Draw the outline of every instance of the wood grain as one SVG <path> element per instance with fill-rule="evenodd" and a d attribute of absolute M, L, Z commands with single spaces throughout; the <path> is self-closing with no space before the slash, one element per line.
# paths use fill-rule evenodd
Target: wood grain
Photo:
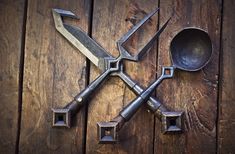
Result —
<path fill-rule="evenodd" d="M 120 143 L 113 145 L 99 145 L 97 139 L 96 123 L 100 121 L 108 121 L 115 117 L 124 106 L 132 100 L 135 96 L 121 80 L 116 77 L 110 77 L 102 87 L 91 97 L 86 128 L 85 108 L 81 109 L 74 119 L 72 128 L 68 129 L 52 128 L 52 107 L 62 107 L 72 100 L 75 95 L 85 87 L 86 79 L 86 58 L 55 30 L 51 9 L 58 8 L 70 10 L 80 17 L 80 22 L 65 18 L 65 21 L 80 27 L 85 31 L 88 31 L 90 8 L 94 7 L 92 26 L 92 37 L 114 56 L 118 57 L 118 51 L 116 47 L 116 41 L 135 24 L 148 13 L 158 6 L 158 2 L 153 0 L 146 1 L 136 0 L 95 0 L 93 7 L 91 0 L 85 1 L 80 0 L 58 1 L 44 0 L 28 0 L 25 46 L 25 58 L 23 88 L 22 122 L 20 132 L 20 143 L 19 147 L 20 153 L 85 153 L 108 153 L 191 153 L 234 153 L 235 133 L 235 109 L 234 105 L 235 101 L 234 91 L 235 61 L 234 46 L 235 36 L 234 32 L 235 22 L 234 16 L 235 12 L 235 2 L 231 0 L 223 1 L 223 22 L 221 18 L 220 10 L 222 6 L 221 1 L 206 0 L 174 0 L 160 1 L 160 27 L 173 12 L 174 14 L 170 24 L 162 34 L 159 41 L 159 47 L 152 49 L 142 61 L 138 63 L 129 62 L 125 64 L 127 73 L 136 81 L 145 87 L 156 78 L 155 72 L 160 73 L 160 66 L 170 66 L 169 49 L 170 42 L 177 32 L 186 27 L 198 27 L 208 31 L 213 43 L 213 56 L 211 61 L 202 71 L 191 73 L 179 71 L 175 72 L 174 79 L 164 81 L 157 90 L 157 95 L 161 102 L 172 110 L 185 112 L 184 119 L 185 131 L 181 134 L 162 134 L 160 121 L 156 118 L 143 106 L 129 122 L 123 128 L 120 132 Z M 19 89 L 20 57 L 23 47 L 25 0 L 14 1 L 10 0 L 1 0 L 0 5 L 0 114 L 0 153 L 14 153 L 16 147 L 19 99 Z M 151 37 L 156 30 L 158 21 L 156 15 L 128 42 L 126 47 L 133 55 Z M 91 63 L 90 82 L 100 74 L 99 70 Z M 222 51 L 220 51 L 220 36 L 221 38 Z M 220 30 L 221 21 L 223 29 Z"/>
<path fill-rule="evenodd" d="M 0 22 L 1 20 L 0 27 L 0 111 L 1 109 L 0 116 L 0 153 L 15 153 L 17 134 L 18 120 L 19 86 L 20 57 L 21 53 L 22 43 L 23 27 L 24 9 L 25 1 L 23 0 L 16 1 L 10 0 L 2 0 L 0 3 Z"/>
<path fill-rule="evenodd" d="M 112 76 L 99 90 L 93 98 L 90 103 L 88 114 L 87 137 L 86 152 L 89 153 L 152 153 L 153 145 L 153 137 L 154 119 L 152 114 L 147 112 L 146 108 L 141 108 L 136 114 L 122 129 L 119 133 L 119 137 L 120 143 L 113 145 L 106 145 L 98 144 L 97 137 L 97 128 L 96 123 L 100 121 L 108 121 L 115 117 L 123 107 L 135 97 L 135 96 L 121 80 Z M 96 0 L 94 3 L 92 37 L 98 41 L 102 46 L 114 56 L 118 57 L 118 51 L 116 47 L 116 41 L 122 36 L 135 24 L 147 14 L 158 6 L 157 1 L 143 1 L 139 0 L 131 1 L 119 0 L 121 1 L 109 0 Z M 155 80 L 156 58 L 156 50 L 151 50 L 143 60 L 137 64 L 131 63 L 127 63 L 125 71 L 134 79 L 144 86 L 148 85 L 150 81 Z M 151 21 L 146 24 L 130 41 L 128 44 L 129 50 L 134 54 L 139 48 L 145 44 L 148 39 L 153 35 L 157 27 L 157 16 L 154 16 Z M 95 79 L 99 74 L 98 69 L 92 65 L 90 73 L 91 81 Z"/>
<path fill-rule="evenodd" d="M 184 111 L 184 132 L 181 134 L 169 134 L 165 135 L 161 133 L 159 119 L 156 120 L 155 130 L 155 140 L 154 153 L 216 153 L 216 129 L 217 107 L 218 71 L 219 58 L 220 24 L 220 9 L 221 5 L 219 1 L 215 1 L 211 0 L 207 1 L 201 0 L 194 0 L 190 1 L 186 0 L 170 0 L 166 1 L 160 1 L 161 10 L 160 15 L 160 25 L 173 13 L 173 17 L 166 31 L 161 35 L 159 43 L 158 69 L 160 74 L 160 67 L 163 66 L 171 65 L 169 51 L 170 43 L 173 37 L 181 30 L 186 27 L 197 27 L 203 29 L 209 33 L 213 43 L 213 55 L 210 63 L 200 71 L 191 73 L 190 72 L 176 71 L 174 77 L 174 79 L 166 81 L 158 88 L 157 93 L 160 99 L 169 109 L 179 111 Z"/>
<path fill-rule="evenodd" d="M 222 51 L 221 57 L 220 70 L 221 68 L 220 81 L 220 94 L 219 105 L 218 136 L 218 153 L 226 154 L 229 153 L 234 153 L 235 149 L 234 143 L 235 143 L 235 106 L 235 97 L 234 93 L 235 89 L 235 68 L 234 70 L 235 64 L 235 51 L 234 53 L 235 45 L 234 46 L 235 38 L 235 20 L 234 16 L 235 12 L 235 2 L 231 0 L 227 0 L 229 1 L 224 1 L 223 14 L 223 19 L 222 42 L 221 42 L 223 53 Z"/>
<path fill-rule="evenodd" d="M 37 0 L 28 0 L 28 8 L 26 32 L 25 62 L 24 75 L 23 100 L 22 121 L 20 139 L 20 153 L 82 153 L 84 148 L 82 147 L 84 139 L 85 109 L 81 110 L 77 115 L 73 128 L 69 129 L 62 129 L 52 128 L 52 107 L 62 107 L 72 100 L 75 95 L 85 87 L 86 61 L 84 56 L 67 41 L 62 35 L 57 32 L 55 28 L 51 8 L 59 8 L 72 11 L 73 12 L 80 17 L 80 21 L 68 20 L 71 24 L 79 26 L 86 32 L 88 29 L 88 19 L 90 8 L 90 1 L 79 1 L 75 0 L 63 1 L 55 1 L 47 0 L 43 1 Z"/>

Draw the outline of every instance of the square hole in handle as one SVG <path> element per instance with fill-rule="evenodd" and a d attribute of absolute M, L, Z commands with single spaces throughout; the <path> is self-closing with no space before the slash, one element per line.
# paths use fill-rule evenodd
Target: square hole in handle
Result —
<path fill-rule="evenodd" d="M 62 122 L 66 121 L 64 120 L 66 116 L 66 115 L 62 113 L 58 113 L 55 117 L 56 120 L 55 121 Z"/>
<path fill-rule="evenodd" d="M 70 117 L 71 117 L 69 109 L 52 109 L 53 113 L 53 127 L 66 127 L 70 128 L 71 127 L 70 124 Z"/>
<path fill-rule="evenodd" d="M 162 67 L 162 77 L 165 78 L 172 78 L 174 74 L 174 67 Z"/>
<path fill-rule="evenodd" d="M 162 112 L 162 127 L 163 133 L 179 132 L 182 132 L 182 118 L 183 112 Z"/>
<path fill-rule="evenodd" d="M 171 126 L 176 126 L 176 122 L 177 118 L 174 117 L 172 118 L 167 119 L 168 125 Z"/>
<path fill-rule="evenodd" d="M 115 62 L 110 62 L 110 68 L 115 68 L 113 69 L 117 68 L 117 63 Z"/>
<path fill-rule="evenodd" d="M 117 142 L 118 141 L 117 138 L 118 136 L 116 130 L 117 132 L 117 128 L 118 124 L 117 122 L 98 122 L 97 125 L 97 132 L 99 143 L 104 144 L 112 144 Z"/>
<path fill-rule="evenodd" d="M 120 70 L 119 61 L 116 60 L 116 59 L 112 59 L 108 61 L 108 69 L 110 69 L 114 71 L 116 71 Z"/>

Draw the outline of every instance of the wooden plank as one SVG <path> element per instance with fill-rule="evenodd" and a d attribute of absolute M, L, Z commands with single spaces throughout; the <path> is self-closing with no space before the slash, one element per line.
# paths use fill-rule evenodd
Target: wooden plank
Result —
<path fill-rule="evenodd" d="M 84 148 L 82 147 L 84 139 L 85 110 L 83 109 L 78 113 L 75 125 L 70 129 L 64 129 L 52 128 L 52 107 L 62 107 L 72 100 L 73 96 L 74 96 L 85 87 L 86 62 L 85 57 L 66 40 L 62 35 L 57 32 L 55 28 L 51 8 L 60 8 L 72 11 L 73 12 L 80 17 L 80 21 L 69 20 L 69 22 L 79 26 L 86 31 L 88 30 L 88 17 L 90 9 L 90 1 L 75 0 L 63 1 L 60 2 L 48 0 L 43 1 L 37 0 L 28 0 L 28 7 L 26 37 L 25 60 L 24 76 L 23 99 L 22 120 L 20 140 L 20 153 L 82 153 Z"/>
<path fill-rule="evenodd" d="M 14 153 L 15 151 L 17 135 L 18 123 L 18 119 L 19 85 L 20 58 L 22 45 L 23 26 L 24 10 L 25 0 L 14 1 L 4 0 L 0 2 L 0 22 L 1 20 L 0 29 L 0 105 L 0 118 L 0 153 Z"/>
<path fill-rule="evenodd" d="M 219 105 L 218 136 L 218 153 L 234 153 L 235 149 L 234 145 L 235 141 L 235 111 L 234 113 L 235 107 L 235 98 L 234 94 L 235 88 L 235 78 L 234 80 L 235 72 L 235 55 L 234 51 L 235 45 L 234 46 L 235 38 L 235 20 L 234 16 L 235 12 L 235 2 L 231 0 L 227 0 L 229 1 L 224 1 L 223 9 L 222 42 L 223 54 L 221 58 L 220 69 L 221 67 L 220 82 L 220 94 Z"/>
<path fill-rule="evenodd" d="M 174 79 L 166 81 L 158 88 L 157 93 L 160 99 L 169 109 L 179 111 L 184 111 L 184 121 L 185 131 L 181 134 L 170 134 L 166 135 L 161 133 L 160 128 L 160 123 L 158 119 L 156 121 L 155 130 L 155 146 L 154 153 L 216 153 L 216 126 L 217 110 L 218 66 L 219 61 L 220 23 L 220 9 L 221 5 L 219 1 L 215 1 L 211 0 L 207 1 L 201 0 L 194 0 L 190 1 L 186 0 L 170 0 L 166 1 L 160 1 L 161 10 L 160 15 L 160 21 L 161 25 L 174 11 L 174 14 L 169 26 L 165 32 L 161 36 L 159 43 L 158 71 L 160 74 L 160 66 L 167 66 L 171 65 L 169 51 L 170 43 L 173 37 L 181 30 L 186 27 L 198 27 L 208 31 L 213 43 L 213 55 L 210 63 L 201 71 L 192 73 L 180 71 L 175 72 Z"/>
<path fill-rule="evenodd" d="M 137 113 L 122 129 L 119 133 L 119 143 L 114 145 L 106 145 L 98 144 L 97 137 L 97 122 L 104 121 L 108 121 L 115 117 L 123 107 L 135 97 L 135 96 L 121 80 L 115 77 L 110 77 L 91 100 L 88 112 L 87 139 L 86 152 L 89 153 L 152 153 L 153 145 L 153 133 L 154 119 L 152 114 L 147 112 L 146 108 L 140 109 Z M 92 37 L 98 41 L 102 46 L 114 56 L 118 56 L 118 51 L 116 47 L 116 41 L 127 32 L 130 28 L 147 14 L 158 6 L 157 1 L 152 0 L 148 1 L 134 0 L 129 1 L 121 0 L 117 1 L 113 0 L 96 0 L 94 3 L 93 20 Z M 150 81 L 155 79 L 156 50 L 152 50 L 139 64 L 129 63 L 126 66 L 126 71 L 132 78 L 136 80 L 144 86 L 148 85 Z M 134 37 L 128 44 L 130 50 L 134 53 L 138 49 L 145 44 L 148 39 L 153 35 L 157 27 L 157 15 L 152 18 L 151 22 L 147 23 Z M 99 74 L 98 69 L 91 65 L 91 81 L 95 79 Z"/>

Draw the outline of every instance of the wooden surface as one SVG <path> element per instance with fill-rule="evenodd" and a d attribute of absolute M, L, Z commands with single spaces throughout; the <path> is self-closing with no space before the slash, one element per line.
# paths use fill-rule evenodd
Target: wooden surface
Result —
<path fill-rule="evenodd" d="M 0 22 L 1 20 L 0 29 L 0 111 L 1 109 L 0 116 L 0 153 L 15 153 L 17 134 L 18 120 L 19 86 L 20 59 L 21 54 L 23 29 L 24 6 L 25 2 L 24 0 L 15 1 L 4 0 L 0 2 Z"/>
<path fill-rule="evenodd" d="M 87 0 L 51 1 L 27 0 L 12 1 L 1 0 L 0 5 L 0 115 L 0 153 L 14 153 L 19 146 L 19 153 L 124 153 L 144 153 L 148 154 L 155 153 L 218 153 L 225 154 L 235 152 L 235 136 L 234 91 L 235 65 L 234 61 L 235 21 L 235 2 L 231 0 L 221 0 L 217 1 L 211 0 L 175 0 L 159 1 L 151 0 L 147 1 L 137 0 Z M 193 73 L 179 71 L 175 72 L 174 79 L 164 81 L 157 90 L 156 96 L 170 109 L 177 111 L 184 111 L 184 123 L 185 131 L 181 134 L 162 134 L 160 121 L 156 118 L 143 106 L 136 114 L 122 129 L 119 136 L 120 142 L 115 145 L 104 145 L 98 144 L 96 123 L 100 121 L 108 121 L 115 117 L 135 96 L 118 77 L 110 77 L 95 95 L 91 97 L 87 113 L 85 108 L 81 109 L 74 119 L 72 129 L 62 129 L 52 128 L 52 107 L 64 107 L 78 93 L 85 88 L 87 81 L 92 82 L 101 72 L 92 64 L 87 64 L 85 57 L 59 34 L 55 29 L 51 8 L 58 8 L 70 10 L 80 17 L 79 21 L 72 20 L 66 18 L 65 21 L 80 27 L 86 32 L 90 31 L 93 38 L 115 57 L 119 54 L 116 45 L 116 41 L 149 12 L 160 6 L 160 15 L 155 15 L 127 44 L 127 48 L 134 54 L 173 13 L 172 19 L 156 45 L 139 63 L 127 62 L 125 72 L 144 87 L 154 80 L 160 72 L 160 66 L 170 66 L 169 47 L 170 43 L 175 34 L 186 27 L 198 27 L 208 31 L 213 43 L 213 56 L 210 63 L 201 71 Z M 23 93 L 21 93 L 22 82 L 20 80 L 23 72 Z M 21 94 L 23 95 L 22 106 L 21 111 Z M 25 56 L 23 64 L 21 56 Z M 18 116 L 22 113 L 21 120 Z M 20 137 L 19 144 L 16 140 Z M 17 127 L 21 121 L 21 127 Z"/>
<path fill-rule="evenodd" d="M 177 111 L 184 111 L 184 133 L 180 134 L 173 134 L 165 135 L 160 132 L 160 124 L 158 118 L 156 121 L 154 151 L 156 153 L 216 153 L 216 129 L 217 107 L 218 77 L 220 41 L 220 4 L 218 1 L 208 0 L 210 1 L 196 0 L 189 1 L 187 0 L 169 0 L 167 1 L 161 1 L 160 6 L 161 6 L 160 23 L 161 24 L 173 13 L 173 17 L 167 30 L 161 36 L 159 43 L 158 68 L 160 74 L 160 66 L 167 66 L 171 65 L 169 51 L 171 41 L 174 36 L 185 27 L 197 27 L 203 29 L 208 32 L 213 43 L 213 56 L 210 63 L 204 68 L 198 72 L 175 71 L 174 79 L 165 81 L 157 90 L 157 94 L 162 101 L 169 109 Z"/>
<path fill-rule="evenodd" d="M 122 81 L 116 77 L 111 77 L 92 99 L 90 103 L 88 114 L 87 137 L 87 142 L 86 147 L 87 153 L 151 153 L 154 145 L 152 144 L 153 138 L 154 120 L 152 115 L 147 112 L 146 108 L 142 108 L 122 129 L 119 136 L 120 143 L 113 145 L 102 145 L 97 143 L 97 122 L 102 121 L 108 121 L 115 117 L 124 106 L 134 98 L 134 95 Z M 116 41 L 122 36 L 138 21 L 143 18 L 146 14 L 155 9 L 158 5 L 156 1 L 127 1 L 123 0 L 119 1 L 111 0 L 96 0 L 94 3 L 92 37 L 98 41 L 102 46 L 114 56 L 118 57 L 118 51 L 116 47 Z M 155 70 L 156 50 L 152 50 L 143 60 L 141 63 L 135 64 L 131 63 L 126 66 L 126 71 L 131 77 L 144 85 L 146 85 L 155 78 Z M 157 21 L 156 23 L 157 16 L 154 16 L 150 22 L 142 29 L 139 32 L 130 42 L 132 46 L 132 51 L 133 53 L 145 43 L 156 30 L 157 26 Z M 98 75 L 98 69 L 92 66 L 91 69 L 91 81 Z"/>
<path fill-rule="evenodd" d="M 80 111 L 76 118 L 75 123 L 71 129 L 62 129 L 52 128 L 52 107 L 64 107 L 79 91 L 85 87 L 85 71 L 86 64 L 85 57 L 81 54 L 57 32 L 55 28 L 51 8 L 60 8 L 72 11 L 73 12 L 80 17 L 80 21 L 69 21 L 72 23 L 80 26 L 83 30 L 88 31 L 88 17 L 90 8 L 89 1 L 79 1 L 75 0 L 56 2 L 49 0 L 43 2 L 41 1 L 30 0 L 28 3 L 28 7 L 26 31 L 26 39 L 24 77 L 22 120 L 20 139 L 20 153 L 33 153 L 36 149 L 36 153 L 82 153 L 83 149 L 83 144 L 85 135 L 84 133 L 85 120 L 84 122 L 85 114 L 84 109 Z"/>
<path fill-rule="evenodd" d="M 218 134 L 218 152 L 223 154 L 228 153 L 234 153 L 235 149 L 235 112 L 235 97 L 234 93 L 235 89 L 235 68 L 234 70 L 235 62 L 235 50 L 234 52 L 235 46 L 235 20 L 234 16 L 235 12 L 235 2 L 231 0 L 227 0 L 229 1 L 224 1 L 223 18 L 222 42 L 222 50 L 220 66 L 220 72 L 221 70 L 220 79 L 220 92 L 219 111 Z"/>

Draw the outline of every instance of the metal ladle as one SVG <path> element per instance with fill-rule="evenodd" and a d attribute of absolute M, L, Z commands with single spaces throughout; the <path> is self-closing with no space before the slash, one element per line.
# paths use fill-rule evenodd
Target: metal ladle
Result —
<path fill-rule="evenodd" d="M 200 29 L 196 28 L 185 28 L 176 35 L 171 42 L 170 47 L 172 66 L 170 67 L 162 67 L 162 72 L 161 76 L 137 97 L 131 102 L 120 112 L 118 116 L 109 122 L 98 122 L 98 136 L 100 143 L 115 143 L 117 140 L 117 136 L 116 132 L 121 129 L 125 122 L 129 121 L 131 118 L 141 106 L 145 102 L 146 102 L 151 95 L 155 88 L 160 84 L 163 79 L 170 78 L 172 77 L 175 69 L 178 69 L 186 71 L 197 71 L 201 69 L 210 61 L 212 53 L 212 43 L 208 33 Z M 167 121 L 170 119 L 168 113 L 163 112 L 162 123 L 174 123 L 174 126 L 169 126 L 171 127 L 163 129 L 171 129 L 176 131 L 178 130 L 177 123 L 181 124 L 181 122 L 177 122 L 177 119 L 175 119 L 175 122 Z M 104 133 L 108 131 L 110 133 Z M 169 119 L 165 118 L 168 117 Z"/>
<path fill-rule="evenodd" d="M 212 45 L 211 40 L 208 34 L 204 31 L 200 29 L 196 28 L 187 28 L 185 29 L 184 29 L 175 36 L 171 42 L 170 47 L 171 54 L 171 58 L 173 65 L 174 68 L 176 68 L 187 71 L 197 71 L 203 68 L 210 60 L 212 53 Z"/>

